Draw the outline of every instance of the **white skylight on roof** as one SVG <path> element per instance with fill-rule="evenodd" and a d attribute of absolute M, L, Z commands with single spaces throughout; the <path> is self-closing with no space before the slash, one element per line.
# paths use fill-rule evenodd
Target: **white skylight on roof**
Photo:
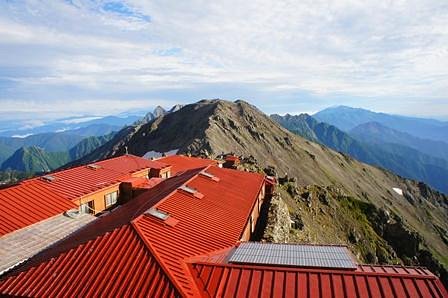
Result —
<path fill-rule="evenodd" d="M 49 175 L 44 175 L 46 176 L 43 176 L 40 178 L 46 181 L 51 182 L 57 179 L 53 176 Z"/>
<path fill-rule="evenodd" d="M 169 218 L 169 214 L 160 210 L 159 210 L 155 208 L 150 208 L 149 210 L 145 212 L 145 213 L 155 217 L 162 220 L 165 220 Z"/>
<path fill-rule="evenodd" d="M 203 171 L 200 173 L 200 174 L 209 178 L 213 178 L 215 176 L 207 172 Z"/>
<path fill-rule="evenodd" d="M 198 191 L 197 190 L 184 185 L 178 188 L 184 191 L 189 193 L 194 194 Z"/>
<path fill-rule="evenodd" d="M 102 168 L 100 167 L 102 166 L 95 164 L 90 164 L 86 166 L 88 167 L 86 168 L 94 169 L 94 170 Z"/>
<path fill-rule="evenodd" d="M 212 174 L 204 171 L 200 172 L 201 175 L 205 177 L 210 178 L 212 180 L 217 182 L 218 180 L 219 182 L 219 178 Z"/>
<path fill-rule="evenodd" d="M 197 190 L 193 188 L 189 187 L 185 185 L 184 185 L 180 187 L 179 186 L 179 190 L 181 190 L 187 193 L 192 195 L 194 197 L 198 199 L 201 199 L 205 196 Z"/>

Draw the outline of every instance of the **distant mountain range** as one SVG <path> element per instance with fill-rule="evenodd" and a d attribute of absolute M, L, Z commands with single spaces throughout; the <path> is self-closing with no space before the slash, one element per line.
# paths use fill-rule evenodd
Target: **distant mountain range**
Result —
<path fill-rule="evenodd" d="M 105 126 L 101 124 L 90 125 L 90 126 L 69 131 L 59 132 L 52 132 L 32 135 L 25 137 L 0 137 L 0 171 L 13 170 L 30 174 L 50 171 L 55 169 L 90 152 L 110 139 L 113 135 L 112 126 Z M 99 132 L 106 132 L 106 135 L 96 136 Z"/>
<path fill-rule="evenodd" d="M 18 127 L 15 129 L 11 129 L 0 131 L 0 136 L 8 137 L 17 136 L 25 136 L 44 133 L 67 132 L 83 136 L 91 136 L 93 135 L 98 136 L 107 134 L 113 131 L 117 131 L 127 125 L 129 125 L 141 119 L 141 116 L 130 115 L 132 116 L 120 117 L 116 116 L 96 117 L 88 117 L 79 119 L 77 118 L 70 118 L 55 120 L 43 125 L 31 128 L 22 128 Z"/>
<path fill-rule="evenodd" d="M 439 120 L 399 116 L 382 113 L 378 113 L 363 109 L 355 108 L 344 106 L 338 106 L 325 109 L 313 115 L 314 118 L 318 120 L 335 126 L 342 130 L 347 132 L 362 124 L 370 122 L 376 122 L 393 129 L 421 138 L 448 142 L 448 122 L 438 121 Z"/>
<path fill-rule="evenodd" d="M 0 171 L 17 171 L 29 174 L 48 172 L 58 168 L 66 164 L 71 161 L 78 159 L 91 152 L 108 141 L 113 137 L 114 133 L 101 137 L 94 136 L 83 138 L 76 144 L 70 147 L 71 142 L 62 143 L 58 137 L 62 134 L 59 133 L 52 136 L 51 140 L 55 140 L 55 144 L 59 144 L 59 147 L 47 146 L 47 148 L 36 145 L 29 142 L 25 145 L 19 148 L 10 156 L 0 164 Z M 73 140 L 77 140 L 79 136 L 69 135 Z M 33 140 L 39 140 L 38 135 L 33 136 Z M 62 133 L 64 141 L 67 136 Z M 52 134 L 43 134 L 46 136 Z M 57 150 L 50 150 L 52 149 L 59 149 Z"/>
<path fill-rule="evenodd" d="M 34 146 L 29 147 L 22 147 L 18 150 L 2 164 L 0 170 L 14 170 L 26 173 L 35 173 L 48 172 L 61 166 L 69 162 L 68 154 L 64 152 L 47 152 L 41 148 Z"/>
<path fill-rule="evenodd" d="M 386 134 L 382 137 L 378 136 L 376 142 L 370 142 L 371 138 L 369 134 L 381 132 L 372 128 L 372 124 L 364 124 L 354 129 L 354 135 L 345 132 L 332 125 L 318 121 L 311 116 L 304 114 L 292 116 L 288 114 L 284 116 L 276 115 L 271 115 L 271 118 L 289 130 L 303 137 L 349 155 L 358 160 L 387 169 L 402 176 L 422 181 L 441 191 L 448 193 L 448 161 L 443 159 L 434 157 L 402 144 L 403 143 L 411 143 L 417 147 L 421 145 L 424 141 L 406 134 L 381 126 L 381 131 Z M 442 149 L 445 142 L 428 141 L 438 145 Z M 394 135 L 400 136 L 402 138 L 393 138 Z M 447 153 L 440 150 L 440 155 Z M 357 137 L 360 134 L 361 138 Z"/>
<path fill-rule="evenodd" d="M 74 134 L 70 131 L 71 132 L 47 133 L 32 135 L 23 138 L 11 137 L 0 137 L 0 144 L 7 147 L 12 148 L 15 150 L 21 147 L 36 146 L 40 147 L 50 152 L 64 151 L 69 149 L 74 146 L 81 141 L 84 137 L 81 135 Z"/>
<path fill-rule="evenodd" d="M 93 116 L 75 117 L 59 119 L 50 121 L 42 125 L 30 128 L 25 128 L 27 126 L 19 123 L 13 124 L 0 120 L 0 137 L 25 137 L 31 135 L 46 133 L 67 132 L 82 136 L 102 136 L 121 129 L 126 126 L 134 124 L 135 122 L 150 121 L 164 114 L 176 111 L 182 107 L 182 105 L 174 105 L 171 109 L 167 110 L 160 106 L 158 106 L 151 112 L 149 112 L 143 117 L 139 115 L 113 116 L 103 116 L 105 117 Z"/>
<path fill-rule="evenodd" d="M 359 140 L 364 142 L 382 145 L 383 144 L 398 144 L 412 148 L 428 155 L 448 160 L 448 143 L 441 141 L 436 141 L 428 139 L 419 138 L 407 133 L 401 132 L 383 125 L 377 122 L 368 122 L 355 127 L 349 131 L 349 134 Z"/>
<path fill-rule="evenodd" d="M 64 165 L 70 162 L 81 158 L 95 149 L 108 141 L 113 137 L 115 132 L 120 130 L 129 125 L 142 125 L 165 115 L 179 110 L 182 106 L 176 105 L 167 111 L 161 106 L 156 107 L 153 112 L 149 112 L 142 118 L 133 116 L 121 117 L 111 116 L 85 121 L 79 124 L 78 119 L 65 119 L 57 121 L 45 126 L 31 130 L 34 132 L 38 131 L 55 130 L 51 132 L 39 133 L 24 137 L 10 137 L 0 136 L 0 171 L 17 171 L 31 174 L 51 171 Z M 73 129 L 64 130 L 71 127 Z M 9 134 L 14 133 L 10 130 Z M 73 121 L 77 123 L 70 123 Z"/>

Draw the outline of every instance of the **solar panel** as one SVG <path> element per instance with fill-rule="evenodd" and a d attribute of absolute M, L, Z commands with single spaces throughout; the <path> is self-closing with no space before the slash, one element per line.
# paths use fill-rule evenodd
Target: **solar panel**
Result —
<path fill-rule="evenodd" d="M 357 265 L 353 260 L 347 248 L 343 246 L 298 245 L 294 244 L 278 244 L 247 242 L 239 245 L 229 259 L 230 263 L 260 264 L 267 265 L 279 265 L 303 267 L 316 267 L 346 269 L 356 269 Z"/>

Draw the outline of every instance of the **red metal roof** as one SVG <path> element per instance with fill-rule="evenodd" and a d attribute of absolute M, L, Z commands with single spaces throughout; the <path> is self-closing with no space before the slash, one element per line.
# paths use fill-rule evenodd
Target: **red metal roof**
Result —
<path fill-rule="evenodd" d="M 152 168 L 164 168 L 169 166 L 161 162 L 149 160 L 135 156 L 129 155 L 125 155 L 107 160 L 96 162 L 94 167 L 85 166 L 81 166 L 48 174 L 46 176 L 54 177 L 54 180 L 48 181 L 40 177 L 26 180 L 17 185 L 0 190 L 0 215 L 2 219 L 0 223 L 0 236 L 24 227 L 55 215 L 60 214 L 70 209 L 78 207 L 70 201 L 118 183 L 122 180 L 130 177 L 132 173 L 145 169 Z M 157 181 L 152 181 L 150 185 L 155 185 Z"/>
<path fill-rule="evenodd" d="M 442 297 L 448 297 L 448 293 L 439 279 L 426 269 L 422 268 L 417 268 L 386 266 L 360 266 L 357 271 L 344 270 L 307 269 L 303 268 L 264 266 L 223 264 L 224 263 L 203 263 L 199 262 L 189 265 L 203 297 L 336 297 Z"/>
<path fill-rule="evenodd" d="M 168 226 L 154 217 L 143 215 L 133 222 L 139 233 L 148 243 L 154 252 L 155 256 L 175 281 L 176 285 L 180 288 L 185 295 L 191 296 L 197 293 L 194 282 L 183 259 L 211 251 L 224 248 L 234 244 L 241 238 L 243 230 L 249 218 L 252 208 L 264 181 L 264 177 L 260 174 L 237 171 L 210 166 L 207 171 L 220 179 L 218 182 L 199 174 L 186 183 L 187 186 L 194 188 L 205 196 L 199 199 L 182 191 L 177 191 L 154 206 L 180 221 L 173 227 Z"/>
<path fill-rule="evenodd" d="M 149 179 L 144 177 L 134 177 L 126 179 L 125 179 L 120 182 L 129 183 L 132 187 L 133 188 L 139 188 L 148 189 L 153 187 L 158 184 L 164 180 L 163 178 L 155 177 Z"/>
<path fill-rule="evenodd" d="M 18 275 L 2 280 L 0 284 L 1 295 L 37 297 L 54 297 L 59 296 L 82 297 L 97 297 L 101 296 L 114 297 L 178 297 L 179 293 L 173 286 L 169 279 L 133 228 L 128 224 L 62 253 L 56 258 L 51 258 L 28 270 L 22 272 Z"/>
<path fill-rule="evenodd" d="M 169 166 L 161 162 L 148 160 L 143 158 L 131 155 L 125 155 L 101 161 L 94 163 L 98 167 L 94 168 L 89 166 L 81 166 L 48 174 L 56 179 L 50 182 L 42 180 L 42 178 L 37 178 L 33 179 L 42 185 L 46 185 L 50 189 L 69 199 L 73 200 L 119 183 L 124 179 L 129 178 L 131 174 L 145 169 L 154 168 L 163 168 Z"/>
<path fill-rule="evenodd" d="M 165 280 L 167 284 L 171 283 L 170 289 L 175 288 L 185 296 L 196 296 L 198 292 L 196 285 L 185 262 L 184 258 L 233 245 L 240 238 L 264 179 L 262 175 L 223 169 L 211 166 L 206 171 L 220 178 L 219 182 L 199 174 L 202 169 L 190 170 L 163 181 L 138 197 L 105 216 L 101 217 L 91 224 L 53 247 L 41 253 L 0 281 L 0 294 L 23 295 L 48 292 L 54 295 L 94 296 L 97 288 L 104 289 L 108 283 L 112 287 L 121 285 L 126 288 L 125 278 L 135 278 L 136 282 L 132 286 L 144 285 L 150 287 L 158 281 L 149 279 L 143 274 L 135 274 L 129 271 L 132 266 L 147 268 L 145 261 L 127 261 L 128 254 L 137 255 L 144 254 L 138 250 L 132 253 L 132 244 L 125 237 L 113 236 L 126 227 L 133 230 L 132 235 L 138 235 L 146 250 L 162 270 L 157 270 L 154 278 Z M 151 207 L 167 212 L 170 216 L 171 224 L 144 213 Z M 205 196 L 200 199 L 177 189 L 184 184 L 199 191 Z M 115 295 L 119 289 L 113 288 L 114 292 L 105 289 L 104 295 Z M 98 247 L 91 245 L 95 240 L 105 244 Z M 107 271 L 108 264 L 119 264 Z M 133 292 L 138 295 L 146 295 L 146 292 Z M 73 272 L 71 268 L 79 268 L 78 271 Z M 115 272 L 112 279 L 109 272 Z"/>
<path fill-rule="evenodd" d="M 46 259 L 55 257 L 62 252 L 75 247 L 85 242 L 124 225 L 128 225 L 134 220 L 157 203 L 176 191 L 181 186 L 187 181 L 196 175 L 201 169 L 188 171 L 179 176 L 175 176 L 160 183 L 151 188 L 129 202 L 120 206 L 110 213 L 106 215 L 99 217 L 89 226 L 78 231 L 62 241 L 51 249 L 45 251 L 38 255 L 28 263 L 28 266 L 33 266 Z"/>
<path fill-rule="evenodd" d="M 34 181 L 28 182 L 0 190 L 0 235 L 4 235 L 13 231 L 27 226 L 77 207 L 74 203 L 49 190 L 48 188 Z"/>
<path fill-rule="evenodd" d="M 170 166 L 160 161 L 155 161 L 132 155 L 129 154 L 125 155 L 100 161 L 95 163 L 95 164 L 100 166 L 106 169 L 117 171 L 123 173 L 133 173 L 143 169 L 151 168 L 156 169 L 162 169 Z"/>
<path fill-rule="evenodd" d="M 275 297 L 404 297 L 447 297 L 447 293 L 440 281 L 426 269 L 419 268 L 360 266 L 357 270 L 311 269 L 274 266 L 238 265 L 227 263 L 227 256 L 241 238 L 245 226 L 264 180 L 263 175 L 209 166 L 182 172 L 154 186 L 140 196 L 123 205 L 33 258 L 0 280 L 0 293 L 4 295 L 35 296 L 141 296 L 164 297 L 168 296 L 213 297 L 221 293 L 224 297 L 263 295 Z M 151 208 L 164 213 L 169 218 L 160 219 L 146 213 Z M 185 191 L 178 190 L 183 185 L 202 193 L 203 197 L 199 198 Z M 219 178 L 218 182 L 199 172 L 204 171 Z"/>
<path fill-rule="evenodd" d="M 200 168 L 205 167 L 209 165 L 217 165 L 217 161 L 213 160 L 194 157 L 189 157 L 182 155 L 172 155 L 170 156 L 164 157 L 157 160 L 158 161 L 166 164 L 171 165 L 171 174 L 174 175 L 178 173 L 186 170 Z"/>

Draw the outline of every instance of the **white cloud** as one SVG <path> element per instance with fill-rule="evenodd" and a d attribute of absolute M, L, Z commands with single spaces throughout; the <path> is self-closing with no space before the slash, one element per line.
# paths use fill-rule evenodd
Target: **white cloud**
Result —
<path fill-rule="evenodd" d="M 118 114 L 124 111 L 140 109 L 150 109 L 157 105 L 168 107 L 174 106 L 175 102 L 162 99 L 141 99 L 133 100 L 103 99 L 94 98 L 96 99 L 86 99 L 66 101 L 45 101 L 23 100 L 2 100 L 2 107 L 0 111 L 0 117 L 2 120 L 15 119 L 23 120 L 30 117 L 34 117 L 39 120 L 58 119 L 73 116 L 83 116 L 87 114 L 101 116 Z M 31 121 L 36 125 L 42 123 L 41 121 Z"/>
<path fill-rule="evenodd" d="M 64 100 L 78 98 L 87 104 L 97 101 L 104 104 L 106 91 L 112 107 L 118 101 L 117 109 L 135 108 L 143 94 L 161 90 L 157 98 L 163 98 L 163 90 L 185 90 L 209 85 L 242 84 L 274 96 L 303 92 L 320 97 L 342 96 L 383 100 L 385 106 L 390 106 L 389 98 L 404 101 L 417 98 L 430 99 L 439 108 L 448 98 L 448 6 L 442 1 L 419 0 L 401 1 L 378 0 L 364 1 L 203 1 L 165 1 L 129 0 L 124 3 L 125 11 L 104 10 L 105 2 L 75 1 L 73 5 L 66 2 L 47 1 L 7 2 L 0 3 L 0 88 L 5 80 L 8 88 L 0 92 L 0 101 L 23 101 L 25 106 L 37 97 L 42 101 L 54 102 L 56 93 Z M 52 111 L 58 107 L 57 102 L 55 107 L 48 105 L 48 110 L 39 105 L 33 107 L 43 113 Z M 418 104 L 413 103 L 404 113 L 414 113 Z M 164 99 L 171 99 L 168 91 Z M 215 97 L 227 97 L 226 93 Z M 37 74 L 29 69 L 38 69 Z M 82 109 L 82 104 L 74 109 Z"/>

